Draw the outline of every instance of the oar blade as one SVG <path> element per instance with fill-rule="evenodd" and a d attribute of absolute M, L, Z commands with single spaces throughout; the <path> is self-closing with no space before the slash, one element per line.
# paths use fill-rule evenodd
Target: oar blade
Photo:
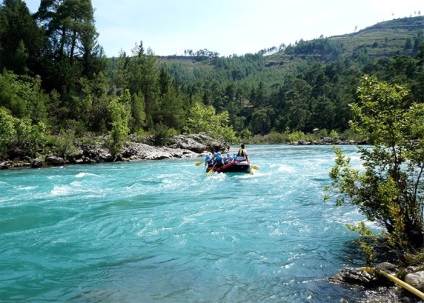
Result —
<path fill-rule="evenodd" d="M 201 161 L 198 162 L 197 163 L 196 161 L 195 166 L 199 166 L 204 163 Z"/>

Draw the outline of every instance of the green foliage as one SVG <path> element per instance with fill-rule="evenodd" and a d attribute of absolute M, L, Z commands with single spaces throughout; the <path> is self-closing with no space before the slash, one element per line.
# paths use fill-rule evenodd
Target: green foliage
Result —
<path fill-rule="evenodd" d="M 372 147 L 359 147 L 364 169 L 360 170 L 351 167 L 349 158 L 345 157 L 339 148 L 335 148 L 336 162 L 330 173 L 334 193 L 338 193 L 337 204 L 350 203 L 357 206 L 362 213 L 370 220 L 378 222 L 387 232 L 387 242 L 390 247 L 408 249 L 415 247 L 421 247 L 423 243 L 423 216 L 421 210 L 423 206 L 423 195 L 420 190 L 421 179 L 424 168 L 424 105 L 420 103 L 405 107 L 403 102 L 408 93 L 404 87 L 383 82 L 379 82 L 375 77 L 364 76 L 358 91 L 360 99 L 360 103 L 352 105 L 354 119 L 351 123 L 351 128 L 367 138 Z"/>
<path fill-rule="evenodd" d="M 171 136 L 171 133 L 165 125 L 161 124 L 157 124 L 153 132 L 153 141 L 156 146 L 166 146 L 168 143 Z"/>
<path fill-rule="evenodd" d="M 0 9 L 0 39 L 1 43 L 0 52 L 0 62 L 1 72 L 5 68 L 18 74 L 28 74 L 36 67 L 41 51 L 45 44 L 45 39 L 43 30 L 37 26 L 36 22 L 32 17 L 24 1 L 20 0 L 7 0 L 1 2 Z"/>
<path fill-rule="evenodd" d="M 374 233 L 368 228 L 366 227 L 364 222 L 359 222 L 356 226 L 350 225 L 345 226 L 351 230 L 356 232 L 362 236 L 358 241 L 359 245 L 365 254 L 366 262 L 367 266 L 372 266 L 377 259 L 377 253 L 374 247 L 377 243 L 378 239 L 378 235 Z"/>
<path fill-rule="evenodd" d="M 334 143 L 338 143 L 340 140 L 340 138 L 338 132 L 334 130 L 331 130 L 330 134 L 329 135 L 333 140 Z"/>
<path fill-rule="evenodd" d="M 119 98 L 115 98 L 109 105 L 108 109 L 111 119 L 112 128 L 109 134 L 110 138 L 108 145 L 111 152 L 112 156 L 116 156 L 122 152 L 123 146 L 128 136 L 129 130 L 130 107 L 131 97 L 128 90 Z"/>
<path fill-rule="evenodd" d="M 9 148 L 14 147 L 18 147 L 31 154 L 34 155 L 38 149 L 44 145 L 46 141 L 46 127 L 43 122 L 39 122 L 36 124 L 32 124 L 32 120 L 28 118 L 21 118 L 21 119 L 14 117 L 4 108 L 0 106 L 0 133 L 2 134 L 0 137 L 0 154 L 5 152 Z"/>
<path fill-rule="evenodd" d="M 293 131 L 295 132 L 288 133 L 287 138 L 290 143 L 295 143 L 301 140 L 309 141 L 310 139 L 309 135 L 306 134 L 301 131 Z"/>
<path fill-rule="evenodd" d="M 194 133 L 205 132 L 210 134 L 215 137 L 220 138 L 224 138 L 228 142 L 234 142 L 236 138 L 234 130 L 228 124 L 229 119 L 228 112 L 224 112 L 220 114 L 216 114 L 215 109 L 211 106 L 206 106 L 199 103 L 195 103 L 193 107 L 191 108 L 187 122 L 187 131 L 190 133 Z"/>
<path fill-rule="evenodd" d="M 139 94 L 132 94 L 131 102 L 132 130 L 135 131 L 141 129 L 146 126 L 146 121 L 145 102 L 144 97 L 142 93 L 137 93 Z"/>
<path fill-rule="evenodd" d="M 261 109 L 257 109 L 253 112 L 251 121 L 251 125 L 250 129 L 252 129 L 253 133 L 257 134 L 261 134 L 263 135 L 269 133 L 271 130 L 271 118 L 274 114 L 274 110 L 271 108 L 259 108 Z"/>
<path fill-rule="evenodd" d="M 77 152 L 77 148 L 75 144 L 75 130 L 71 128 L 66 130 L 62 130 L 59 134 L 53 137 L 53 144 L 55 148 L 55 152 L 59 155 L 63 157 L 74 154 Z"/>
<path fill-rule="evenodd" d="M 284 133 L 280 133 L 273 131 L 267 135 L 265 136 L 267 141 L 268 142 L 272 144 L 281 144 L 286 143 L 286 142 L 288 139 L 286 134 Z"/>
<path fill-rule="evenodd" d="M 414 252 L 405 254 L 406 263 L 418 267 L 417 270 L 420 271 L 424 270 L 424 250 L 419 250 Z"/>
<path fill-rule="evenodd" d="M 19 118 L 30 117 L 36 121 L 45 121 L 47 117 L 47 109 L 45 104 L 49 98 L 41 90 L 41 83 L 39 77 L 32 78 L 15 75 L 14 73 L 4 70 L 2 75 L 0 75 L 0 105 L 10 110 L 12 115 Z"/>
<path fill-rule="evenodd" d="M 8 112 L 4 107 L 0 107 L 0 134 L 1 132 L 0 141 L 0 154 L 4 153 L 7 149 L 8 147 L 13 141 L 16 136 L 16 130 L 14 126 L 14 123 L 15 119 Z"/>
<path fill-rule="evenodd" d="M 244 129 L 240 132 L 239 136 L 241 140 L 242 141 L 249 142 L 250 138 L 251 138 L 252 134 L 249 129 Z"/>

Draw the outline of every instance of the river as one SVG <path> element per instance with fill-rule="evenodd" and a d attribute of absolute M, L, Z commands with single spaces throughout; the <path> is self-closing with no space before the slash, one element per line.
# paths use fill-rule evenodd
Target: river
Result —
<path fill-rule="evenodd" d="M 202 167 L 193 164 L 201 159 L 187 159 L 112 163 L 44 168 L 0 171 L 0 302 L 295 302 L 355 302 L 358 294 L 341 286 L 329 283 L 326 279 L 356 261 L 356 247 L 351 243 L 358 235 L 346 229 L 345 224 L 354 224 L 363 218 L 353 206 L 336 207 L 333 201 L 323 201 L 323 186 L 330 184 L 328 173 L 334 162 L 334 154 L 330 146 L 247 145 L 251 163 L 260 167 L 254 174 L 205 174 Z M 354 161 L 359 159 L 354 146 L 341 147 Z"/>

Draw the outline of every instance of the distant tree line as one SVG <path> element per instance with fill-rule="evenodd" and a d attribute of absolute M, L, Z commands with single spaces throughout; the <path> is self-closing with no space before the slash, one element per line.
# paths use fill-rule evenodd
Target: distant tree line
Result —
<path fill-rule="evenodd" d="M 215 58 L 209 62 L 214 68 L 213 73 L 206 68 L 189 70 L 183 65 L 174 63 L 165 65 L 168 71 L 185 92 L 201 94 L 203 104 L 211 105 L 219 112 L 228 110 L 231 124 L 239 135 L 246 128 L 253 134 L 267 134 L 273 131 L 284 132 L 287 128 L 293 131 L 312 132 L 313 128 L 343 131 L 347 129 L 351 115 L 349 109 L 351 104 L 357 102 L 357 89 L 360 77 L 364 74 L 376 75 L 381 80 L 396 84 L 405 84 L 411 91 L 409 99 L 424 103 L 424 73 L 422 64 L 424 52 L 423 43 L 416 55 L 400 54 L 390 57 L 369 57 L 366 50 L 354 52 L 350 58 L 340 56 L 340 45 L 329 40 L 321 38 L 309 42 L 301 41 L 294 46 L 286 46 L 285 57 L 292 54 L 294 58 L 303 54 L 309 57 L 294 68 L 283 73 L 276 68 L 267 68 L 265 58 L 260 53 L 228 58 Z"/>

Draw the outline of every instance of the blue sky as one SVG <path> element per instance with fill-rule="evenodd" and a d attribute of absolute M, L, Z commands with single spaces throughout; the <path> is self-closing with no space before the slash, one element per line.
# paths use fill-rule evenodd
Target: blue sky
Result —
<path fill-rule="evenodd" d="M 214 0 L 210 1 L 184 0 L 91 0 L 95 9 L 96 29 L 100 35 L 98 40 L 108 57 L 117 56 L 122 49 L 129 55 L 137 42 L 142 41 L 145 49 L 150 47 L 154 54 L 163 56 L 168 55 L 181 55 L 188 49 L 195 51 L 205 49 L 219 53 L 220 56 L 241 55 L 248 53 L 255 53 L 263 49 L 284 44 L 292 44 L 301 39 L 308 40 L 322 36 L 327 37 L 354 32 L 377 23 L 395 18 L 424 15 L 424 0 L 263 0 Z M 26 0 L 29 11 L 34 12 L 39 8 L 40 0 Z"/>

